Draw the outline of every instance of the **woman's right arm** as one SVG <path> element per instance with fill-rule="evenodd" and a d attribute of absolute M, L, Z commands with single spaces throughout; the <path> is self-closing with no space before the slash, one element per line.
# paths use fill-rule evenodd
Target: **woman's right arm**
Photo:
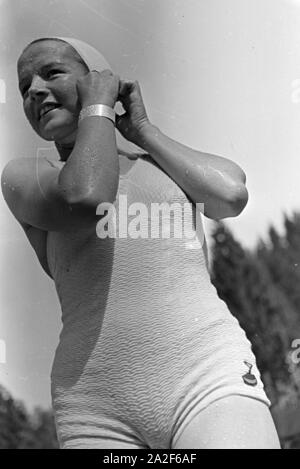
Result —
<path fill-rule="evenodd" d="M 119 178 L 119 162 L 114 123 L 105 117 L 85 117 L 79 124 L 75 146 L 59 176 L 59 185 L 65 193 L 66 200 L 72 205 L 80 203 L 95 211 L 100 202 L 114 202 L 118 188 Z M 119 93 L 119 77 L 108 70 L 101 72 L 91 72 L 78 81 L 77 86 L 79 100 L 82 108 L 95 104 L 104 104 L 114 109 Z"/>
<path fill-rule="evenodd" d="M 119 178 L 119 166 L 114 124 L 108 119 L 101 117 L 89 117 L 82 120 L 78 128 L 75 145 L 67 161 L 61 170 L 52 166 L 49 161 L 44 158 L 23 158 L 12 160 L 5 166 L 1 177 L 2 191 L 5 199 L 10 209 L 19 222 L 48 231 L 61 231 L 86 225 L 86 222 L 97 222 L 96 208 L 100 202 L 113 202 L 116 196 Z M 92 104 L 100 103 L 114 107 L 118 95 L 119 83 L 119 78 L 106 71 L 100 74 L 96 72 L 91 72 L 82 79 L 78 86 L 79 97 L 81 101 L 82 107 Z"/>

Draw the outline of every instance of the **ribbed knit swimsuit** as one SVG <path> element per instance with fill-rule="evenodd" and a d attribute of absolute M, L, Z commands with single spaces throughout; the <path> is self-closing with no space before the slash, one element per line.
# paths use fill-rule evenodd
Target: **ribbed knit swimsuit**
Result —
<path fill-rule="evenodd" d="M 194 236 L 172 236 L 172 225 L 179 227 L 180 219 L 171 212 L 171 235 L 168 235 L 168 221 L 167 210 L 159 219 L 151 212 L 154 204 L 177 204 L 177 209 L 191 203 L 175 182 L 147 155 L 138 159 L 126 175 L 121 175 L 111 225 L 120 236 L 100 237 L 102 225 L 84 226 L 77 231 L 49 232 L 47 250 L 48 261 L 62 309 L 62 328 L 51 374 L 52 398 L 59 441 L 62 448 L 103 448 L 103 440 L 128 444 L 128 448 L 171 448 L 175 440 L 195 415 L 213 402 L 229 395 L 244 395 L 270 404 L 265 394 L 251 346 L 239 324 L 219 297 L 211 282 L 207 266 L 207 255 L 200 217 L 195 224 L 195 207 L 185 216 L 194 231 Z M 250 380 L 243 379 L 249 370 L 245 362 L 252 366 Z M 137 236 L 138 230 L 148 231 L 148 236 Z M 157 236 L 157 222 L 161 231 Z M 119 231 L 120 217 L 123 224 Z"/>

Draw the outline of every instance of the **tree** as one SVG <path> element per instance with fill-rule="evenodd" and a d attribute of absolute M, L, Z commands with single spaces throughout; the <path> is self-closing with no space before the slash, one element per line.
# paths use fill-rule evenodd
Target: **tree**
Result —
<path fill-rule="evenodd" d="M 269 230 L 269 244 L 260 243 L 257 249 L 257 254 L 264 262 L 268 269 L 273 281 L 277 288 L 280 288 L 298 313 L 298 317 L 289 318 L 289 322 L 291 321 L 299 323 L 300 303 L 300 214 L 294 214 L 291 219 L 284 215 L 285 233 L 281 236 L 276 232 L 275 228 L 271 226 Z"/>
<path fill-rule="evenodd" d="M 297 329 L 299 334 L 299 324 L 296 320 L 297 316 L 293 305 L 280 285 L 274 283 L 268 267 L 265 262 L 265 257 L 260 253 L 247 251 L 234 238 L 232 234 L 223 223 L 219 223 L 213 235 L 215 241 L 213 250 L 212 279 L 220 297 L 225 301 L 232 314 L 236 317 L 251 343 L 255 356 L 269 395 L 273 402 L 277 402 L 281 394 L 282 384 L 291 383 L 291 375 L 287 360 L 291 343 Z M 281 241 L 274 230 L 272 234 L 274 245 L 282 245 Z M 263 249 L 262 242 L 259 249 Z"/>
<path fill-rule="evenodd" d="M 6 390 L 0 386 L 0 449 L 56 449 L 58 446 L 52 412 L 40 409 L 35 410 L 33 416 L 30 416 L 21 402 L 14 400 Z"/>

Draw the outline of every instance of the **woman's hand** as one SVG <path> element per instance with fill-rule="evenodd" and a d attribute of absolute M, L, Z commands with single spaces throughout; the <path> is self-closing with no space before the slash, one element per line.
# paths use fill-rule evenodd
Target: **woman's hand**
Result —
<path fill-rule="evenodd" d="M 143 133 L 143 131 L 146 127 L 151 126 L 145 108 L 139 84 L 137 81 L 120 80 L 120 87 L 118 99 L 122 104 L 125 111 L 123 115 L 116 117 L 116 127 L 123 136 L 128 140 L 138 145 Z"/>
<path fill-rule="evenodd" d="M 115 105 L 118 98 L 120 83 L 120 79 L 118 75 L 114 75 L 111 70 L 108 69 L 101 72 L 95 71 L 90 72 L 77 81 L 77 89 L 79 101 L 82 108 L 90 105 L 99 104 L 104 104 L 113 108 Z"/>

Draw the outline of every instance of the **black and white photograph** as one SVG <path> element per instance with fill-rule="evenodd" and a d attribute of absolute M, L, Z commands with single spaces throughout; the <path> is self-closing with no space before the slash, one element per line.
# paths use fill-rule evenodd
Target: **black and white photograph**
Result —
<path fill-rule="evenodd" d="M 1 145 L 0 242 L 1 269 L 0 320 L 0 449 L 101 449 L 102 463 L 179 463 L 200 464 L 199 449 L 300 449 L 300 0 L 0 0 L 0 133 Z"/>

